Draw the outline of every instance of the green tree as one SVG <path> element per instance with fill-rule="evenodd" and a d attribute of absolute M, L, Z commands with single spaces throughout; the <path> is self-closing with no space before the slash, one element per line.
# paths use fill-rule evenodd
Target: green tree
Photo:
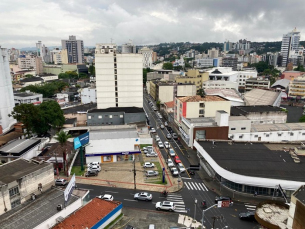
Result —
<path fill-rule="evenodd" d="M 27 74 L 25 75 L 24 76 L 24 77 L 29 78 L 31 78 L 35 76 L 31 74 Z"/>
<path fill-rule="evenodd" d="M 75 79 L 78 78 L 78 74 L 74 71 L 67 71 L 64 73 L 68 74 L 68 75 L 70 79 L 73 78 Z"/>
<path fill-rule="evenodd" d="M 82 79 L 87 78 L 88 78 L 88 75 L 84 73 L 79 73 L 78 77 Z"/>
<path fill-rule="evenodd" d="M 197 91 L 197 95 L 201 95 L 199 96 L 203 97 L 205 96 L 205 92 L 204 89 L 200 88 L 202 89 L 200 89 Z"/>
<path fill-rule="evenodd" d="M 56 134 L 55 138 L 59 143 L 61 147 L 63 154 L 63 164 L 64 170 L 65 172 L 66 164 L 66 151 L 67 149 L 66 144 L 68 139 L 72 137 L 71 135 L 67 133 L 62 130 Z M 58 168 L 57 157 L 56 158 L 56 168 L 57 166 L 56 170 Z"/>
<path fill-rule="evenodd" d="M 299 120 L 299 122 L 305 122 L 305 115 L 301 116 L 301 118 Z"/>
<path fill-rule="evenodd" d="M 163 64 L 163 69 L 168 70 L 173 70 L 173 64 L 169 62 Z"/>
<path fill-rule="evenodd" d="M 177 71 L 179 71 L 183 69 L 183 67 L 181 66 L 174 66 L 173 69 Z"/>
<path fill-rule="evenodd" d="M 255 67 L 256 68 L 258 73 L 263 73 L 266 69 L 270 69 L 269 65 L 265 62 L 264 61 L 260 61 L 260 62 L 252 64 L 251 63 L 251 67 Z"/>
<path fill-rule="evenodd" d="M 65 73 L 60 73 L 58 76 L 59 79 L 68 79 L 69 77 L 69 75 Z"/>
<path fill-rule="evenodd" d="M 19 122 L 22 122 L 25 127 L 26 133 L 27 136 L 30 137 L 30 135 L 33 130 L 33 126 L 36 120 L 35 121 L 35 117 L 39 112 L 38 108 L 35 105 L 31 104 L 21 104 L 16 106 L 15 106 L 13 110 L 9 116 L 11 116 Z"/>
<path fill-rule="evenodd" d="M 147 73 L 149 72 L 153 72 L 153 70 L 149 68 L 143 68 L 143 83 L 145 86 L 147 79 Z"/>
<path fill-rule="evenodd" d="M 88 71 L 90 74 L 91 75 L 95 76 L 95 66 L 92 64 L 91 64 L 88 69 Z"/>
<path fill-rule="evenodd" d="M 56 101 L 50 100 L 52 101 L 45 101 L 39 105 L 39 110 L 40 110 L 46 124 L 48 125 L 49 129 L 52 128 L 61 128 L 65 122 L 65 118 L 63 112 L 63 111 L 59 105 Z"/>
<path fill-rule="evenodd" d="M 157 106 L 160 111 L 160 107 L 161 103 L 159 99 L 156 103 Z"/>
<path fill-rule="evenodd" d="M 299 64 L 298 63 L 298 67 L 293 69 L 296 71 L 298 71 L 305 72 L 305 69 L 303 65 Z"/>
<path fill-rule="evenodd" d="M 61 92 L 68 84 L 62 81 L 52 81 L 54 82 L 45 83 L 41 85 L 30 85 L 23 88 L 20 90 L 23 92 L 27 90 L 30 90 L 31 92 L 38 93 L 42 94 L 44 98 L 48 98 L 52 96 L 56 93 Z"/>

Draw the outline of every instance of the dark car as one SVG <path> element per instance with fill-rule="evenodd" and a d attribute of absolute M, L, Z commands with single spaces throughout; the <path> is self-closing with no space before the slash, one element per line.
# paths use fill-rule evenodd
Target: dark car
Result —
<path fill-rule="evenodd" d="M 231 204 L 232 201 L 230 197 L 224 196 L 218 196 L 220 197 L 216 196 L 215 199 L 215 203 L 218 203 L 218 201 L 229 201 Z"/>
<path fill-rule="evenodd" d="M 172 134 L 173 139 L 178 139 L 178 135 L 175 133 Z"/>
<path fill-rule="evenodd" d="M 124 228 L 127 229 L 135 229 L 133 226 L 129 225 L 128 225 Z"/>
<path fill-rule="evenodd" d="M 172 133 L 173 132 L 171 127 L 169 126 L 166 127 L 169 132 Z"/>
<path fill-rule="evenodd" d="M 190 175 L 195 175 L 195 171 L 189 168 L 188 167 L 187 171 L 189 174 Z"/>
<path fill-rule="evenodd" d="M 241 213 L 239 214 L 239 218 L 242 220 L 252 221 L 256 221 L 255 216 L 255 212 L 244 212 L 246 213 Z"/>
<path fill-rule="evenodd" d="M 93 170 L 89 170 L 85 173 L 85 177 L 96 176 L 98 175 L 98 171 Z"/>

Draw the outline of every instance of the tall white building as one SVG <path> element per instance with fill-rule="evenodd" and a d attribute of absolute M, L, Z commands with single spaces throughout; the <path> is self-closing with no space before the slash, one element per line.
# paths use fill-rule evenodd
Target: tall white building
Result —
<path fill-rule="evenodd" d="M 81 40 L 76 40 L 76 36 L 72 36 L 74 35 L 70 36 L 69 35 L 69 40 L 62 40 L 62 50 L 67 49 L 68 63 L 85 63 L 84 58 L 84 48 L 83 41 Z"/>
<path fill-rule="evenodd" d="M 147 47 L 143 47 L 143 48 L 139 50 L 139 53 L 143 55 L 143 68 L 150 68 L 152 66 L 153 60 L 152 61 L 153 57 L 153 50 L 152 50 Z"/>
<path fill-rule="evenodd" d="M 131 40 L 130 42 L 122 45 L 122 54 L 135 53 L 136 53 L 136 46 L 132 44 Z"/>
<path fill-rule="evenodd" d="M 41 41 L 38 41 L 38 43 L 36 43 L 37 55 L 38 57 L 42 57 L 42 60 L 47 63 L 51 62 L 51 56 L 50 51 L 44 44 L 43 45 Z"/>
<path fill-rule="evenodd" d="M 110 44 L 96 44 L 95 57 L 96 85 L 97 101 L 97 109 L 103 109 L 113 107 L 136 107 L 143 108 L 143 79 L 142 74 L 143 62 L 143 58 L 142 54 L 136 54 L 132 53 L 126 54 L 121 54 L 117 53 L 117 45 L 112 43 Z"/>
<path fill-rule="evenodd" d="M 1 94 L 0 105 L 0 134 L 7 132 L 10 128 L 16 121 L 13 118 L 8 116 L 12 111 L 14 107 L 14 98 L 11 79 L 9 63 L 9 56 L 7 50 L 3 48 L 2 49 L 0 45 L 0 90 Z"/>
<path fill-rule="evenodd" d="M 281 47 L 281 54 L 283 58 L 282 61 L 282 67 L 286 67 L 288 63 L 288 59 L 291 58 L 296 58 L 294 57 L 298 52 L 300 50 L 302 51 L 301 55 L 303 55 L 303 47 L 302 49 L 299 45 L 300 37 L 300 32 L 296 31 L 296 28 L 291 32 L 283 35 Z"/>
<path fill-rule="evenodd" d="M 28 56 L 26 57 L 22 57 L 18 58 L 18 67 L 22 69 L 35 69 L 36 67 L 36 58 L 33 56 Z"/>

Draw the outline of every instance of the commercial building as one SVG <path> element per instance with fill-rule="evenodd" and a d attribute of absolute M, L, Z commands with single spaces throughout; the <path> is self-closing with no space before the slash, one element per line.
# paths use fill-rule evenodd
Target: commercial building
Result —
<path fill-rule="evenodd" d="M 216 115 L 216 111 L 221 110 L 223 110 L 230 114 L 231 105 L 230 101 L 225 99 L 218 96 L 206 96 L 202 97 L 198 95 L 195 96 L 181 97 L 176 97 L 175 100 L 174 116 L 175 120 L 178 124 L 182 122 L 182 118 L 188 118 L 211 117 L 215 117 Z"/>
<path fill-rule="evenodd" d="M 58 80 L 58 75 L 52 74 L 43 73 L 39 75 L 38 76 L 43 79 L 43 82 L 54 81 L 54 80 Z"/>
<path fill-rule="evenodd" d="M 301 99 L 305 98 L 305 75 L 302 75 L 290 81 L 289 88 L 288 97 L 293 98 Z"/>
<path fill-rule="evenodd" d="M 51 56 L 50 51 L 44 44 L 43 45 L 41 41 L 38 41 L 38 43 L 36 43 L 36 49 L 37 57 L 41 57 L 43 61 L 43 62 L 48 63 L 52 62 L 51 61 Z"/>
<path fill-rule="evenodd" d="M 213 66 L 217 67 L 219 66 L 219 62 L 217 58 L 210 58 L 206 57 L 208 58 L 202 58 L 194 60 L 195 66 L 198 68 L 213 67 Z"/>
<path fill-rule="evenodd" d="M 75 118 L 77 119 L 76 124 L 78 126 L 86 126 L 87 124 L 87 112 L 90 110 L 98 108 L 96 103 L 88 103 L 90 104 L 79 105 L 81 106 L 76 106 L 65 108 L 62 109 L 64 113 L 64 117 L 67 119 L 71 119 Z"/>
<path fill-rule="evenodd" d="M 245 86 L 245 90 L 248 91 L 249 91 L 255 88 L 265 89 L 269 89 L 270 87 L 270 81 L 268 79 L 258 78 L 248 78 L 250 79 L 246 79 Z"/>
<path fill-rule="evenodd" d="M 151 68 L 153 61 L 152 59 L 153 55 L 153 50 L 150 49 L 146 47 L 142 47 L 144 48 L 141 48 L 138 52 L 143 55 L 143 68 Z"/>
<path fill-rule="evenodd" d="M 304 72 L 298 71 L 284 71 L 281 75 L 281 79 L 293 80 L 294 79 L 304 74 Z"/>
<path fill-rule="evenodd" d="M 55 50 L 51 51 L 52 58 L 52 62 L 54 62 L 54 64 L 66 64 L 70 63 L 68 61 L 68 53 L 67 49 L 64 49 L 60 50 Z"/>
<path fill-rule="evenodd" d="M 301 163 L 296 163 L 292 157 L 291 151 L 282 144 L 270 144 L 254 143 L 250 144 L 231 142 L 222 142 L 200 141 L 195 140 L 194 143 L 201 166 L 211 178 L 214 178 L 219 181 L 222 187 L 236 192 L 252 194 L 257 193 L 257 195 L 269 197 L 276 196 L 276 191 L 279 185 L 282 187 L 288 197 L 305 182 L 303 174 L 305 171 L 305 165 Z"/>
<path fill-rule="evenodd" d="M 184 73 L 178 71 L 170 70 L 158 69 L 160 70 L 155 70 L 152 72 L 147 73 L 147 81 L 149 81 L 159 79 L 163 79 L 167 81 L 175 81 L 176 77 L 177 77 Z"/>
<path fill-rule="evenodd" d="M 290 82 L 290 80 L 286 79 L 279 79 L 281 80 L 277 80 L 272 86 L 271 84 L 271 88 L 275 89 L 280 90 L 286 91 L 288 89 Z"/>
<path fill-rule="evenodd" d="M 61 73 L 65 73 L 67 71 L 76 71 L 78 70 L 77 66 L 80 64 L 64 64 L 60 65 L 44 65 L 43 68 L 43 72 L 47 74 L 52 74 L 59 75 Z"/>
<path fill-rule="evenodd" d="M 49 188 L 54 184 L 54 172 L 52 164 L 44 162 L 39 163 L 39 162 L 31 160 L 20 159 L 0 165 L 0 188 L 2 195 L 0 195 L 0 215 L 4 214 L 4 213 L 8 214 L 10 210 L 15 208 L 32 198 L 33 194 L 37 195 Z M 7 228 L 1 225 L 4 219 L 0 217 L 0 222 L 1 228 Z M 6 227 L 9 228 L 17 228 L 15 227 Z"/>
<path fill-rule="evenodd" d="M 246 80 L 251 78 L 252 79 L 256 79 L 257 77 L 257 73 L 256 69 L 244 69 L 241 71 L 237 71 L 238 75 L 237 76 L 239 87 L 245 87 L 246 83 Z"/>
<path fill-rule="evenodd" d="M 218 49 L 214 48 L 211 48 L 213 49 L 209 49 L 208 52 L 208 57 L 213 58 L 217 58 L 219 55 L 219 49 L 217 48 Z"/>
<path fill-rule="evenodd" d="M 18 92 L 14 93 L 14 97 L 15 105 L 20 104 L 27 104 L 31 103 L 35 105 L 41 104 L 43 101 L 43 94 L 33 93 L 29 91 L 25 91 L 27 92 Z"/>
<path fill-rule="evenodd" d="M 287 112 L 283 110 L 283 109 L 279 107 L 269 106 L 263 106 L 257 105 L 259 106 L 240 106 L 232 107 L 231 110 L 231 116 L 244 116 L 250 120 L 253 125 L 262 125 L 267 124 L 282 123 L 286 123 L 287 119 Z"/>
<path fill-rule="evenodd" d="M 87 126 L 92 126 L 113 125 L 123 125 L 137 123 L 146 123 L 146 117 L 143 108 L 133 107 L 114 107 L 110 108 L 102 109 L 97 109 L 89 110 L 87 113 Z"/>
<path fill-rule="evenodd" d="M 36 67 L 36 58 L 33 56 L 28 56 L 26 57 L 22 57 L 18 58 L 18 67 L 22 69 L 35 69 Z"/>
<path fill-rule="evenodd" d="M 43 62 L 42 57 L 37 57 L 35 58 L 36 68 L 36 75 L 44 74 L 43 73 Z"/>
<path fill-rule="evenodd" d="M 177 76 L 175 81 L 178 83 L 185 83 L 192 84 L 196 85 L 196 89 L 197 91 L 201 89 L 202 89 L 202 84 L 209 79 L 209 73 L 207 72 L 200 71 L 197 69 L 191 69 L 187 71 L 188 72 L 183 75 Z"/>
<path fill-rule="evenodd" d="M 296 59 L 299 57 L 297 56 L 302 56 L 303 54 L 303 48 L 299 46 L 300 36 L 300 32 L 297 31 L 296 28 L 291 32 L 283 35 L 281 47 L 282 63 L 282 67 L 286 67 L 289 62 L 289 58 Z"/>
<path fill-rule="evenodd" d="M 0 47 L 0 89 L 1 93 L 0 106 L 0 134 L 7 132 L 16 121 L 11 117 L 7 116 L 13 111 L 14 105 L 14 99 L 12 83 L 10 72 L 9 61 L 8 53 L 6 49 Z"/>
<path fill-rule="evenodd" d="M 67 50 L 68 63 L 85 63 L 84 58 L 84 45 L 82 40 L 76 40 L 76 36 L 71 35 L 73 36 L 69 36 L 69 40 L 61 40 L 62 46 L 62 50 Z"/>
<path fill-rule="evenodd" d="M 193 96 L 196 95 L 197 90 L 196 89 L 196 85 L 192 84 L 188 84 L 171 82 L 166 82 L 154 80 L 153 81 L 149 81 L 149 93 L 155 101 L 160 101 L 160 104 L 163 104 L 167 102 L 173 101 L 175 97 L 189 96 Z"/>
<path fill-rule="evenodd" d="M 96 85 L 97 95 L 97 105 L 98 109 L 105 109 L 111 107 L 136 107 L 143 108 L 143 78 L 142 74 L 143 64 L 143 58 L 142 54 L 120 54 L 116 52 L 117 45 L 113 44 L 97 44 L 95 52 Z"/>
<path fill-rule="evenodd" d="M 231 101 L 231 106 L 243 106 L 244 104 L 244 102 L 240 94 L 236 91 L 238 90 L 230 89 L 212 88 L 207 88 L 209 89 L 204 89 L 205 94 L 208 95 L 212 95 L 219 96 L 227 100 Z"/>
<path fill-rule="evenodd" d="M 260 89 L 256 88 L 257 89 L 252 89 L 252 90 L 245 93 L 244 98 L 244 99 L 246 106 L 250 106 L 267 105 L 275 106 L 279 107 L 281 102 L 281 92 L 278 92 Z"/>

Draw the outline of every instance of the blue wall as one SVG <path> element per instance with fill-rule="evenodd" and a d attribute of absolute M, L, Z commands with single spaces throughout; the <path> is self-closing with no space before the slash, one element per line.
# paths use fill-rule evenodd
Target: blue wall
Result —
<path fill-rule="evenodd" d="M 112 211 L 102 219 L 96 224 L 92 227 L 90 228 L 93 229 L 97 229 L 103 224 L 107 221 L 114 215 L 119 211 L 122 209 L 122 203 L 119 205 Z M 110 221 L 109 223 L 111 223 Z"/>

